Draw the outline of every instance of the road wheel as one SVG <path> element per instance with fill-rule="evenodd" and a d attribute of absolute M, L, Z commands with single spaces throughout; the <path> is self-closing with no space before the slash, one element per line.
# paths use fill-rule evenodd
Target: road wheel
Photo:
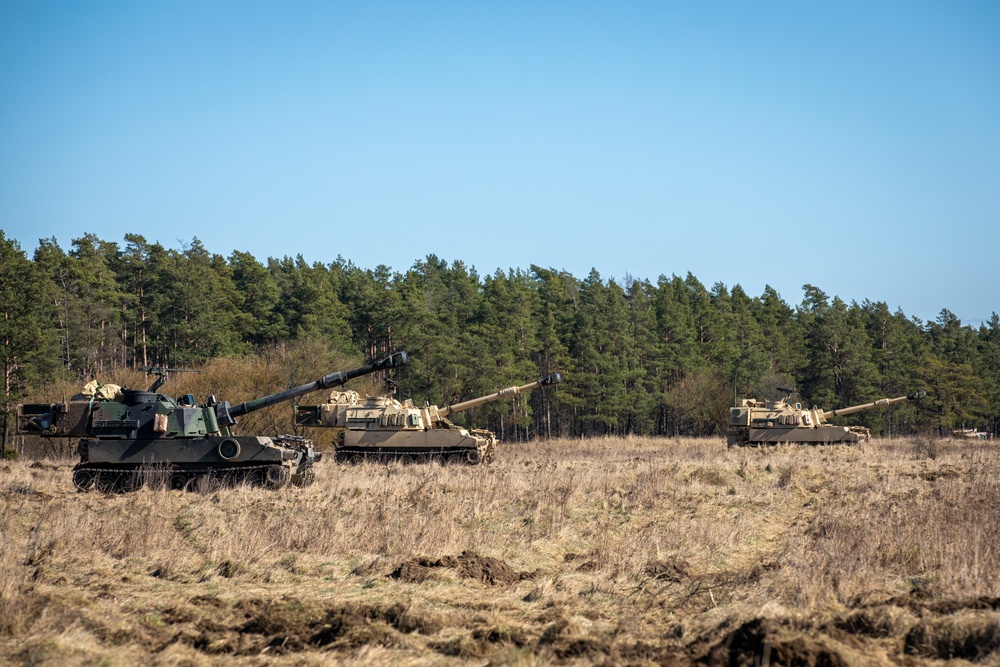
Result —
<path fill-rule="evenodd" d="M 89 491 L 93 485 L 95 480 L 95 473 L 90 470 L 82 469 L 73 471 L 72 480 L 78 491 L 83 492 Z"/>
<path fill-rule="evenodd" d="M 289 469 L 284 466 L 274 465 L 268 467 L 266 471 L 266 484 L 269 488 L 276 489 L 284 487 L 289 481 L 291 476 Z"/>

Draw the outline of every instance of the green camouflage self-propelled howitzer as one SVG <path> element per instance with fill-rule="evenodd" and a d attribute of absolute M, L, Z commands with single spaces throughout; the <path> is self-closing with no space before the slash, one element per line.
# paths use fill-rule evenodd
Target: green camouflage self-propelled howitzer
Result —
<path fill-rule="evenodd" d="M 370 396 L 362 400 L 355 391 L 333 392 L 326 404 L 296 407 L 295 425 L 337 428 L 341 429 L 337 436 L 335 454 L 337 462 L 392 459 L 415 462 L 433 462 L 475 465 L 492 461 L 497 443 L 496 434 L 484 429 L 466 429 L 451 422 L 446 416 L 539 387 L 549 386 L 561 383 L 561 376 L 557 373 L 525 385 L 506 388 L 496 393 L 441 408 L 429 404 L 419 409 L 409 399 L 402 401 L 386 396 Z"/>
<path fill-rule="evenodd" d="M 288 484 L 307 485 L 314 480 L 313 464 L 321 458 L 309 440 L 289 434 L 272 437 L 235 435 L 236 418 L 316 390 L 341 386 L 353 378 L 408 363 L 406 352 L 398 352 L 384 359 L 350 371 L 332 373 L 310 383 L 233 406 L 212 396 L 199 406 L 189 394 L 176 399 L 156 392 L 171 369 L 148 369 L 159 377 L 147 391 L 90 383 L 91 395 L 80 394 L 63 403 L 19 405 L 17 432 L 51 438 L 81 438 L 77 449 L 81 460 L 73 469 L 73 483 L 82 491 L 93 489 L 111 492 L 135 490 L 148 480 L 164 474 L 172 488 L 186 489 L 199 479 L 213 479 L 225 484 L 244 483 L 278 489 Z"/>
<path fill-rule="evenodd" d="M 730 408 L 727 432 L 727 446 L 751 446 L 793 443 L 804 444 L 845 444 L 852 445 L 870 438 L 868 430 L 861 426 L 837 426 L 826 423 L 827 419 L 885 407 L 908 400 L 915 400 L 926 397 L 926 391 L 918 391 L 908 395 L 892 398 L 884 398 L 868 403 L 827 411 L 818 408 L 804 409 L 800 403 L 789 404 L 783 399 L 772 401 L 758 401 L 754 399 L 744 399 L 741 405 Z M 783 390 L 790 394 L 795 390 Z"/>

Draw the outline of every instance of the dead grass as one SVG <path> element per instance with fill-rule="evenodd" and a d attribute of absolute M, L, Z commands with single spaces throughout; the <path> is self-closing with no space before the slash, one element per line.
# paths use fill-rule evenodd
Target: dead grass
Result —
<path fill-rule="evenodd" d="M 71 460 L 0 463 L 0 664 L 215 665 L 238 664 L 689 664 L 791 664 L 934 663 L 954 659 L 1000 665 L 999 452 L 984 442 L 879 440 L 861 447 L 792 447 L 727 450 L 720 440 L 611 438 L 541 442 L 505 447 L 490 467 L 470 468 L 390 464 L 320 465 L 316 485 L 273 492 L 245 487 L 181 494 L 152 483 L 134 494 L 77 494 L 70 483 Z"/>

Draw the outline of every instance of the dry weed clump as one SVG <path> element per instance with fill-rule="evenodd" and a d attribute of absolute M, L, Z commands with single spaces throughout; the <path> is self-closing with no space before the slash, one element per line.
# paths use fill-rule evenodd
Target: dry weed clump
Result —
<path fill-rule="evenodd" d="M 865 661 L 928 664 L 955 658 L 1000 663 L 1000 538 L 995 520 L 1000 506 L 1000 455 L 986 443 L 937 441 L 933 458 L 911 440 L 875 441 L 863 447 L 792 447 L 727 450 L 721 440 L 605 438 L 504 445 L 492 466 L 468 467 L 366 463 L 355 466 L 319 465 L 317 483 L 304 489 L 204 488 L 191 494 L 164 489 L 150 470 L 145 488 L 126 495 L 76 494 L 69 479 L 70 459 L 4 462 L 0 474 L 0 653 L 12 664 L 418 664 L 685 664 L 858 664 Z"/>

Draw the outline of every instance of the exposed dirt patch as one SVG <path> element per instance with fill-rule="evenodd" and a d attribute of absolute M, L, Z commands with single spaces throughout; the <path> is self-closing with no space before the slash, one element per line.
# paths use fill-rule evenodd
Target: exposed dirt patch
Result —
<path fill-rule="evenodd" d="M 939 614 L 951 614 L 965 610 L 989 610 L 1000 611 L 1000 598 L 989 596 L 983 596 L 962 600 L 946 600 L 930 604 L 922 605 L 929 611 Z"/>
<path fill-rule="evenodd" d="M 256 599 L 243 600 L 230 607 L 217 605 L 215 600 L 207 600 L 204 608 L 171 609 L 163 615 L 170 623 L 184 623 L 166 645 L 181 642 L 208 654 L 255 655 L 264 651 L 278 655 L 319 648 L 351 649 L 366 645 L 401 647 L 406 646 L 405 634 L 434 635 L 444 627 L 443 618 L 434 613 L 415 609 L 410 605 L 399 603 L 388 605 L 344 605 L 324 606 L 288 597 L 276 601 Z M 198 611 L 208 613 L 200 617 Z"/>
<path fill-rule="evenodd" d="M 900 637 L 906 634 L 918 620 L 916 615 L 908 609 L 890 605 L 880 605 L 855 610 L 837 619 L 834 624 L 836 628 L 851 634 L 875 638 Z"/>
<path fill-rule="evenodd" d="M 522 580 L 532 578 L 535 573 L 519 572 L 503 561 L 492 557 L 483 556 L 471 551 L 464 551 L 458 556 L 447 556 L 437 559 L 417 557 L 403 563 L 390 573 L 389 577 L 409 583 L 416 583 L 424 581 L 432 576 L 437 568 L 448 568 L 456 570 L 461 577 L 476 580 L 488 585 L 500 585 L 509 586 Z"/>
<path fill-rule="evenodd" d="M 672 559 L 668 560 L 656 560 L 648 562 L 645 568 L 645 573 L 654 579 L 676 583 L 680 583 L 690 576 L 689 566 L 687 562 L 682 559 Z"/>
<path fill-rule="evenodd" d="M 827 636 L 801 632 L 783 626 L 779 623 L 768 619 L 755 619 L 745 623 L 730 633 L 709 652 L 706 663 L 714 667 L 752 667 L 763 664 L 798 666 L 848 667 L 859 663 L 859 657 L 855 651 Z"/>
<path fill-rule="evenodd" d="M 473 632 L 473 638 L 493 644 L 507 644 L 519 647 L 523 647 L 529 645 L 533 640 L 531 632 L 524 627 L 516 626 L 495 625 L 491 627 L 479 628 Z"/>
<path fill-rule="evenodd" d="M 584 658 L 592 662 L 609 656 L 611 652 L 610 642 L 602 637 L 596 636 L 564 618 L 561 618 L 546 628 L 538 642 L 540 647 L 547 647 L 558 657 L 562 659 L 575 659 Z"/>
<path fill-rule="evenodd" d="M 1000 614 L 990 611 L 970 610 L 939 618 L 924 619 L 914 626 L 905 637 L 905 653 L 947 660 L 960 658 L 972 661 L 980 661 L 1000 648 Z"/>
<path fill-rule="evenodd" d="M 488 642 L 482 641 L 478 641 L 468 634 L 463 634 L 444 641 L 432 642 L 431 647 L 437 652 L 447 656 L 451 656 L 469 659 L 475 659 L 484 657 L 489 653 L 490 649 Z"/>

